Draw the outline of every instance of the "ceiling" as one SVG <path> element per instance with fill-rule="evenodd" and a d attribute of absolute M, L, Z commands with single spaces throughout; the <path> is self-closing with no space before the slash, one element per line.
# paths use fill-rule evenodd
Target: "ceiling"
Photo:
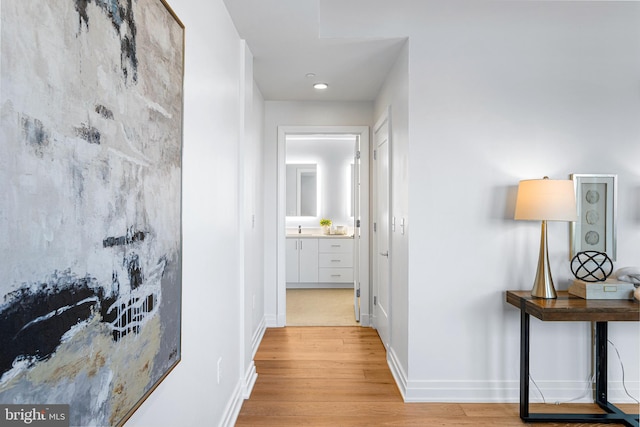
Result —
<path fill-rule="evenodd" d="M 404 38 L 383 39 L 319 38 L 319 0 L 224 0 L 231 17 L 241 38 L 245 40 L 254 57 L 254 78 L 265 100 L 310 101 L 373 101 L 405 41 Z M 330 87 L 322 92 L 311 87 L 317 82 L 327 83 Z"/>

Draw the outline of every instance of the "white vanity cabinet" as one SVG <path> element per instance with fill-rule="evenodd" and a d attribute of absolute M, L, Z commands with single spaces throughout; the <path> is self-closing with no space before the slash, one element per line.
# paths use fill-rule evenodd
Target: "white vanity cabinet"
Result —
<path fill-rule="evenodd" d="M 288 288 L 335 288 L 350 287 L 345 285 L 353 282 L 354 273 L 353 268 L 353 239 L 345 237 L 302 237 L 286 236 L 286 280 Z"/>
<path fill-rule="evenodd" d="M 319 282 L 328 283 L 346 283 L 353 282 L 353 239 L 329 238 L 319 240 Z"/>
<path fill-rule="evenodd" d="M 313 283 L 318 282 L 318 238 L 294 238 L 288 237 L 286 241 L 286 282 L 291 283 Z"/>

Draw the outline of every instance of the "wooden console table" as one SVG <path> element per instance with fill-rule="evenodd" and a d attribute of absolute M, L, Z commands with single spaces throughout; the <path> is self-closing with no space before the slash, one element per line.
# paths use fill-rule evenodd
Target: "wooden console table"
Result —
<path fill-rule="evenodd" d="M 520 368 L 520 417 L 525 422 L 570 422 L 593 423 L 618 423 L 633 427 L 639 427 L 638 414 L 625 414 L 607 400 L 607 321 L 640 321 L 640 303 L 628 300 L 588 300 L 572 296 L 565 291 L 559 291 L 557 299 L 543 299 L 532 297 L 530 291 L 506 291 L 506 301 L 521 310 Z M 601 414 L 573 414 L 529 413 L 529 381 L 530 319 L 531 315 L 543 321 L 583 321 L 596 322 L 595 352 L 596 378 L 596 395 L 595 402 L 606 412 Z"/>

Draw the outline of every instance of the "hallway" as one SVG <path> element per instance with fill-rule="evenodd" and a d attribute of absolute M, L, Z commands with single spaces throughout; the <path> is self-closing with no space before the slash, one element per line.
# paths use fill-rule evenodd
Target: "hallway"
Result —
<path fill-rule="evenodd" d="M 398 421 L 396 409 L 402 406 L 402 400 L 385 361 L 385 352 L 375 330 L 361 327 L 285 327 L 287 328 L 268 328 L 255 358 L 258 378 L 250 398 L 244 402 L 236 426 L 298 426 L 305 425 L 328 426 L 351 425 L 377 425 L 379 410 L 391 414 Z"/>
<path fill-rule="evenodd" d="M 288 327 L 268 329 L 255 358 L 256 367 L 259 375 L 250 398 L 244 402 L 236 426 L 386 426 L 524 426 L 518 418 L 518 404 L 432 403 L 404 403 L 386 363 L 384 349 L 375 330 L 361 327 Z M 595 406 L 588 404 L 545 405 L 544 411 L 567 412 L 574 408 L 584 413 Z M 619 405 L 626 411 L 634 411 L 634 405 Z M 544 425 L 550 427 L 563 425 L 552 423 Z M 540 405 L 532 405 L 533 409 L 540 410 Z"/>

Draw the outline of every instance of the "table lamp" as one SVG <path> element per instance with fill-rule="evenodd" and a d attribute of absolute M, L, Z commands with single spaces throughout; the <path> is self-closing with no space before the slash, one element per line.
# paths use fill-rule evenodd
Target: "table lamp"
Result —
<path fill-rule="evenodd" d="M 574 184 L 572 180 L 552 180 L 545 176 L 543 179 L 523 180 L 519 182 L 514 219 L 518 220 L 535 220 L 542 221 L 541 230 L 540 250 L 536 276 L 531 294 L 535 297 L 550 299 L 557 297 L 553 282 L 549 265 L 547 241 L 547 221 L 577 221 L 576 198 L 575 200 Z"/>

